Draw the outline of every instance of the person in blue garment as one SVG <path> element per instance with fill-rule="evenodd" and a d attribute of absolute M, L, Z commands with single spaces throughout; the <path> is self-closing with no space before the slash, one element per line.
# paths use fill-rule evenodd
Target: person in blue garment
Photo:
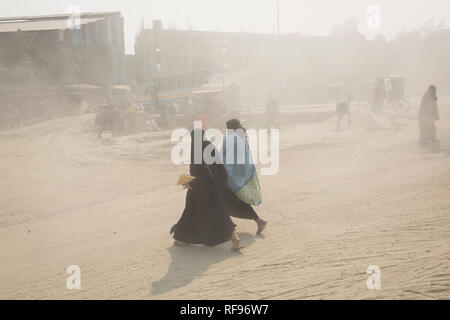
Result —
<path fill-rule="evenodd" d="M 228 175 L 227 182 L 227 187 L 225 190 L 225 201 L 230 216 L 238 218 L 254 220 L 257 225 L 257 234 L 261 234 L 267 225 L 266 221 L 260 218 L 252 206 L 261 204 L 262 200 L 261 191 L 257 174 L 252 158 L 245 130 L 238 119 L 232 119 L 226 122 L 227 134 L 223 142 L 221 151 L 223 164 Z M 230 152 L 227 147 L 234 147 L 234 152 Z M 244 148 L 238 147 L 243 145 Z"/>

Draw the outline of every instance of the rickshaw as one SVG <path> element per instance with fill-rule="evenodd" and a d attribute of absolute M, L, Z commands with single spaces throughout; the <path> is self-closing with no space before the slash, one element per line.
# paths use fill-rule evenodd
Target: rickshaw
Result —
<path fill-rule="evenodd" d="M 115 85 L 110 87 L 108 103 L 101 106 L 98 111 L 99 111 L 96 118 L 96 125 L 101 122 L 105 115 L 110 113 L 114 115 L 114 121 L 109 126 L 113 127 L 116 132 L 129 133 L 140 132 L 145 125 L 146 118 L 144 116 L 143 107 L 136 97 L 129 86 L 125 85 Z M 112 117 L 106 117 L 107 120 Z"/>
<path fill-rule="evenodd" d="M 404 77 L 399 75 L 393 75 L 386 79 L 385 78 L 386 94 L 386 105 L 390 107 L 405 108 L 409 108 L 409 103 L 405 96 L 406 81 Z"/>

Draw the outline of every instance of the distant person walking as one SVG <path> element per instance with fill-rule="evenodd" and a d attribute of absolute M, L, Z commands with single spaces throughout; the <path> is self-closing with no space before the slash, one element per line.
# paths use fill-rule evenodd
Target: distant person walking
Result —
<path fill-rule="evenodd" d="M 375 81 L 373 96 L 372 107 L 372 111 L 378 113 L 382 111 L 384 103 L 386 96 L 386 92 L 384 80 L 381 78 L 377 78 Z"/>
<path fill-rule="evenodd" d="M 169 128 L 168 119 L 169 112 L 167 104 L 164 102 L 158 102 L 158 106 L 160 117 L 160 127 L 163 129 L 167 129 Z"/>
<path fill-rule="evenodd" d="M 266 114 L 266 119 L 267 127 L 270 128 L 273 126 L 277 127 L 277 122 L 279 111 L 279 107 L 278 100 L 271 94 L 269 94 L 267 99 L 265 112 Z"/>
<path fill-rule="evenodd" d="M 437 103 L 436 86 L 432 85 L 431 84 L 423 96 L 421 102 L 419 112 L 420 142 L 426 143 L 427 142 L 438 142 L 436 135 L 436 130 L 435 121 L 440 119 Z"/>
<path fill-rule="evenodd" d="M 338 112 L 337 128 L 340 129 L 340 125 L 341 121 L 344 116 L 347 116 L 348 127 L 352 126 L 351 125 L 352 120 L 351 119 L 351 114 L 349 109 L 352 99 L 351 97 L 348 97 L 346 101 L 340 102 L 337 104 L 336 108 L 337 114 Z"/>
<path fill-rule="evenodd" d="M 98 138 L 101 138 L 102 134 L 105 130 L 109 130 L 115 138 L 115 130 L 117 126 L 117 123 L 119 119 L 119 115 L 117 111 L 116 111 L 114 107 L 108 104 L 103 104 L 99 106 L 99 112 L 96 117 L 96 122 L 97 126 L 99 126 Z"/>

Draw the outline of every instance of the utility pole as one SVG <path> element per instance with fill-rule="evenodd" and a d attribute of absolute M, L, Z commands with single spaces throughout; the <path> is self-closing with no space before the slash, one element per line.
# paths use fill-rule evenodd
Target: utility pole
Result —
<path fill-rule="evenodd" d="M 279 0 L 277 0 L 277 37 L 278 39 L 280 34 L 279 23 Z"/>
<path fill-rule="evenodd" d="M 277 26 L 277 40 L 276 47 L 277 45 L 276 52 L 276 84 L 275 88 L 277 97 L 277 99 L 279 99 L 280 85 L 279 85 L 281 78 L 281 65 L 280 44 L 280 25 L 279 4 L 279 0 L 276 1 L 277 9 L 277 22 L 276 20 Z"/>

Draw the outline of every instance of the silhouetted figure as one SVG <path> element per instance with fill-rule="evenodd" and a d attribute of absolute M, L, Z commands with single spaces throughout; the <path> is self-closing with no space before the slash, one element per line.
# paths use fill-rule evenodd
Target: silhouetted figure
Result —
<path fill-rule="evenodd" d="M 276 128 L 277 124 L 277 120 L 279 111 L 279 105 L 277 99 L 270 94 L 269 94 L 267 99 L 266 106 L 266 112 L 265 110 L 266 115 L 267 127 L 270 128 L 273 124 Z"/>
<path fill-rule="evenodd" d="M 374 91 L 373 95 L 372 110 L 375 112 L 381 112 L 383 107 L 386 95 L 386 93 L 384 81 L 382 78 L 377 78 L 375 82 Z"/>
<path fill-rule="evenodd" d="M 100 111 L 96 118 L 96 124 L 100 127 L 98 135 L 100 139 L 102 134 L 105 130 L 107 130 L 111 131 L 112 135 L 115 136 L 115 130 L 117 123 L 119 119 L 119 115 L 117 111 L 111 105 L 105 104 L 100 106 Z"/>
<path fill-rule="evenodd" d="M 337 129 L 338 127 L 339 130 L 341 121 L 344 116 L 347 116 L 348 122 L 348 127 L 352 126 L 351 125 L 351 114 L 349 109 L 352 99 L 351 97 L 347 97 L 349 98 L 345 101 L 337 103 L 336 110 L 338 114 Z"/>
<path fill-rule="evenodd" d="M 431 84 L 423 96 L 421 102 L 419 112 L 420 142 L 426 142 L 430 141 L 433 142 L 438 142 L 436 135 L 436 130 L 435 121 L 440 119 L 437 103 L 436 86 L 432 85 Z"/>
<path fill-rule="evenodd" d="M 160 127 L 163 129 L 167 129 L 169 128 L 168 121 L 168 116 L 169 112 L 167 104 L 160 102 L 159 101 L 158 106 L 160 117 Z"/>

